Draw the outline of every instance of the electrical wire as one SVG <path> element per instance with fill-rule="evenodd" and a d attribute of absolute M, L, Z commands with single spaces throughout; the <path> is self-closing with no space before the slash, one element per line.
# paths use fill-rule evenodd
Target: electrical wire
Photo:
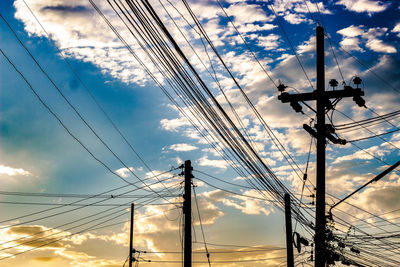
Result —
<path fill-rule="evenodd" d="M 193 184 L 193 189 L 195 201 L 196 207 L 198 214 L 199 221 L 202 234 L 204 245 L 205 250 L 208 263 L 209 266 L 211 267 L 210 256 L 210 254 L 208 250 L 206 241 L 204 231 L 202 222 L 199 208 L 198 204 L 197 197 L 195 189 L 195 187 Z"/>

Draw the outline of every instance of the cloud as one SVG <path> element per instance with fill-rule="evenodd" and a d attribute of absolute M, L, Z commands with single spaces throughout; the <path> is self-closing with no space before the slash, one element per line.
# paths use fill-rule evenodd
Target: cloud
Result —
<path fill-rule="evenodd" d="M 121 177 L 126 178 L 130 176 L 132 171 L 133 172 L 134 172 L 134 168 L 133 167 L 129 167 L 129 169 L 127 168 L 121 168 L 116 170 L 115 172 L 121 176 Z"/>
<path fill-rule="evenodd" d="M 192 151 L 198 149 L 198 147 L 184 143 L 180 143 L 182 144 L 174 144 L 170 146 L 169 145 L 169 150 L 170 149 L 180 152 Z"/>
<path fill-rule="evenodd" d="M 16 175 L 28 176 L 33 175 L 30 172 L 25 170 L 21 168 L 15 168 L 3 165 L 0 165 L 0 174 L 4 174 L 10 176 L 18 176 Z"/>
<path fill-rule="evenodd" d="M 397 23 L 393 29 L 392 28 L 392 32 L 397 33 L 398 33 L 397 36 L 400 37 L 400 23 Z"/>
<path fill-rule="evenodd" d="M 182 117 L 178 118 L 172 119 L 162 119 L 160 122 L 162 128 L 168 131 L 179 131 L 177 130 L 181 127 L 190 125 L 186 118 Z"/>
<path fill-rule="evenodd" d="M 272 205 L 266 204 L 269 201 L 263 200 L 264 196 L 263 194 L 256 190 L 242 190 L 241 194 L 245 196 L 236 195 L 217 189 L 212 191 L 208 191 L 203 193 L 204 197 L 210 201 L 216 202 L 220 202 L 226 206 L 235 208 L 245 214 L 252 215 L 262 214 L 267 215 L 274 211 Z M 253 199 L 246 196 L 256 197 L 261 199 Z M 264 192 L 265 195 L 269 193 Z"/>
<path fill-rule="evenodd" d="M 305 22 L 306 22 L 309 20 L 302 14 L 288 13 L 284 15 L 284 19 L 288 22 L 292 24 L 299 24 Z"/>
<path fill-rule="evenodd" d="M 368 160 L 373 159 L 373 155 L 380 157 L 384 155 L 388 152 L 390 151 L 386 150 L 383 150 L 382 147 L 377 146 L 373 146 L 364 150 L 367 152 L 360 150 L 348 155 L 338 157 L 333 161 L 333 165 L 334 164 L 344 161 L 359 160 Z"/>
<path fill-rule="evenodd" d="M 363 25 L 357 26 L 351 25 L 351 26 L 344 28 L 336 32 L 343 36 L 348 37 L 354 37 L 362 35 L 364 32 L 363 27 L 364 27 Z"/>
<path fill-rule="evenodd" d="M 396 223 L 395 219 L 400 215 L 400 211 L 398 209 L 400 202 L 399 194 L 400 190 L 400 181 L 398 173 L 393 172 L 377 182 L 369 184 L 365 189 L 352 196 L 352 197 L 347 201 L 353 205 L 347 205 L 344 203 L 339 208 L 348 213 L 344 215 L 341 211 L 334 212 L 334 215 L 340 215 L 341 218 L 354 224 L 356 221 L 359 226 L 361 219 L 364 226 L 369 224 L 376 225 L 375 229 L 380 226 L 381 230 L 385 229 L 385 226 L 379 225 L 383 221 L 375 216 L 371 216 L 371 214 L 376 214 L 380 217 L 390 221 Z M 374 176 L 372 173 L 363 178 L 363 183 L 371 180 Z M 361 209 L 355 208 L 360 207 Z"/>
<path fill-rule="evenodd" d="M 279 0 L 275 0 L 273 4 L 273 8 L 278 15 L 283 17 L 286 21 L 292 24 L 308 23 L 312 21 L 305 16 L 310 12 L 315 13 L 319 12 L 322 14 L 332 14 L 332 12 L 326 8 L 323 2 L 310 1 L 296 0 L 289 1 Z M 318 9 L 317 7 L 318 4 Z"/>
<path fill-rule="evenodd" d="M 235 3 L 235 4 L 230 5 L 226 10 L 229 15 L 234 16 L 234 23 L 241 24 L 251 23 L 258 22 L 267 22 L 272 20 L 272 18 L 267 16 L 265 12 L 260 5 L 254 4 L 239 3 Z"/>
<path fill-rule="evenodd" d="M 36 0 L 28 2 L 30 7 L 55 43 L 63 52 L 65 56 L 75 58 L 87 62 L 91 62 L 100 68 L 106 73 L 127 83 L 133 82 L 138 84 L 143 85 L 150 79 L 139 63 L 134 60 L 129 51 L 125 49 L 113 33 L 97 14 L 89 2 L 81 2 L 78 4 L 74 1 L 63 0 L 50 2 L 43 0 Z M 155 68 L 139 47 L 132 39 L 122 23 L 116 18 L 111 9 L 106 3 L 98 3 L 99 7 L 112 22 L 115 27 L 126 40 L 142 61 L 146 63 L 150 70 L 159 78 L 160 77 Z M 13 3 L 16 9 L 15 17 L 24 23 L 25 30 L 28 34 L 43 37 L 47 37 L 27 8 L 22 0 L 18 0 Z"/>
<path fill-rule="evenodd" d="M 371 15 L 372 13 L 381 12 L 387 9 L 390 5 L 390 3 L 377 0 L 341 0 L 336 3 L 336 4 L 340 5 L 344 5 L 348 10 L 360 13 L 366 12 Z"/>
<path fill-rule="evenodd" d="M 391 45 L 387 44 L 385 44 L 382 40 L 375 38 L 383 35 L 387 32 L 388 28 L 382 28 L 378 27 L 376 28 L 371 28 L 362 36 L 367 39 L 367 41 L 366 46 L 370 49 L 376 52 L 385 53 L 396 53 L 397 51 L 395 47 Z"/>
<path fill-rule="evenodd" d="M 389 30 L 386 28 L 382 28 L 378 27 L 369 29 L 366 32 L 363 25 L 357 26 L 352 25 L 342 29 L 336 32 L 344 36 L 340 44 L 344 49 L 351 51 L 364 51 L 360 46 L 361 43 L 365 43 L 365 47 L 375 52 L 384 53 L 396 53 L 397 51 L 395 47 L 391 45 L 384 43 L 385 42 L 378 37 L 383 38 L 385 33 Z"/>
<path fill-rule="evenodd" d="M 227 161 L 223 160 L 215 159 L 209 159 L 208 156 L 204 156 L 197 161 L 199 166 L 210 167 L 218 168 L 223 169 L 227 169 L 228 165 Z"/>
<path fill-rule="evenodd" d="M 280 42 L 279 43 L 280 38 L 278 35 L 274 34 L 270 34 L 266 36 L 259 36 L 257 42 L 258 46 L 262 47 L 266 50 L 270 50 L 275 49 L 278 47 Z"/>

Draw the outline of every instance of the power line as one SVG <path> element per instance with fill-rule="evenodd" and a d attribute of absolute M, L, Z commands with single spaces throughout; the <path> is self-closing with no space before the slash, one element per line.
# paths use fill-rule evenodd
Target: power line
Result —
<path fill-rule="evenodd" d="M 108 209 L 86 216 L 82 218 L 71 221 L 57 226 L 54 228 L 59 228 L 79 222 L 81 222 L 86 219 L 102 214 L 106 212 L 114 210 L 116 208 L 108 208 Z M 85 222 L 75 226 L 66 229 L 63 231 L 67 231 L 72 229 L 77 228 L 90 223 L 98 220 L 99 219 L 109 216 L 122 211 L 126 213 L 126 208 L 121 209 L 123 210 L 119 210 L 108 215 L 102 216 L 101 218 L 97 218 L 93 219 L 88 222 Z M 47 229 L 49 230 L 40 231 L 27 236 L 23 236 L 23 237 L 1 243 L 0 245 L 3 245 L 7 243 L 13 242 L 31 237 L 38 235 L 40 235 L 44 233 L 53 230 L 51 229 Z M 1 251 L 20 246 L 27 243 L 37 242 L 37 241 L 48 237 L 57 234 L 57 232 L 34 240 L 29 240 L 11 247 L 7 247 L 0 250 Z M 155 198 L 151 199 L 145 200 L 141 202 L 139 200 L 137 207 L 141 208 L 147 204 L 151 204 L 151 202 L 153 202 L 157 200 L 157 198 Z M 129 201 L 129 202 L 118 205 L 120 207 L 126 206 L 127 205 L 131 203 L 131 201 Z M 15 224 L 10 226 L 8 226 L 4 228 L 9 228 L 17 226 L 22 224 Z M 178 189 L 180 189 L 180 183 L 178 183 L 179 187 Z"/>
<path fill-rule="evenodd" d="M 63 53 L 53 41 L 49 42 L 55 47 L 71 71 L 82 85 L 93 101 L 113 127 L 122 138 L 131 150 L 139 159 L 147 169 L 151 172 L 154 177 L 156 177 L 156 176 L 153 171 L 133 147 L 117 126 L 115 123 L 100 104 L 92 93 L 74 69 L 67 58 Z M 26 2 L 27 1 L 23 0 L 24 3 L 32 15 L 45 33 L 48 38 L 48 40 L 52 40 L 50 35 L 39 20 L 32 10 Z"/>
<path fill-rule="evenodd" d="M 21 45 L 26 51 L 42 72 L 51 83 L 57 91 L 80 119 L 90 130 L 96 137 L 126 169 L 134 176 L 140 181 L 146 185 L 141 178 L 134 173 L 132 169 L 125 164 L 120 158 L 98 134 L 88 122 L 84 119 L 80 113 L 76 108 L 70 101 L 62 92 L 58 86 L 54 82 L 48 74 L 42 67 L 29 50 L 23 43 L 16 33 L 4 17 L 0 14 L 1 17 Z M 120 175 L 118 175 L 122 180 L 130 184 L 131 183 L 122 178 Z M 152 188 L 148 187 L 149 190 L 155 192 Z M 166 201 L 170 201 L 168 199 L 164 198 Z M 7 60 L 11 63 L 8 57 Z M 45 102 L 39 101 L 43 104 Z M 52 114 L 56 114 L 53 111 Z M 13 65 L 14 69 L 16 67 Z M 24 78 L 25 82 L 27 80 Z M 83 145 L 80 141 L 79 143 Z M 161 184 L 165 187 L 166 189 L 165 185 Z M 31 89 L 34 89 L 31 87 L 30 85 Z M 116 172 L 111 171 L 114 173 Z"/>
<path fill-rule="evenodd" d="M 195 190 L 195 186 L 193 184 L 193 189 L 195 201 L 196 207 L 198 214 L 200 226 L 204 243 L 204 246 L 208 263 L 209 266 L 211 267 L 210 256 L 210 254 L 208 250 L 206 241 L 203 227 L 201 217 L 199 208 L 198 204 L 197 197 Z"/>
<path fill-rule="evenodd" d="M 108 198 L 110 199 L 104 199 L 97 201 L 93 203 L 89 203 L 69 210 L 65 211 L 58 212 L 54 214 L 47 215 L 36 219 L 32 219 L 27 221 L 19 222 L 15 224 L 11 225 L 13 226 L 20 225 L 27 223 L 29 223 L 53 217 L 78 210 L 82 209 L 83 208 L 88 207 L 94 204 L 98 204 L 109 200 L 113 198 Z M 0 223 L 8 222 L 11 221 L 25 217 L 36 215 L 43 212 L 44 211 L 40 211 L 38 212 L 37 212 L 11 219 L 1 221 Z M 139 190 L 147 186 L 141 186 L 143 187 L 138 187 L 134 189 L 124 192 L 126 193 L 121 193 L 121 195 L 133 192 L 137 190 Z M 68 206 L 70 205 L 67 205 L 72 203 L 67 203 L 69 204 L 63 204 L 62 208 L 63 207 Z M 4 227 L 0 227 L 0 229 L 8 228 L 10 226 L 6 226 Z M 76 204 L 78 202 L 73 202 L 72 204 Z M 118 198 L 118 195 L 116 195 L 115 198 Z M 157 182 L 153 184 L 157 184 L 160 182 Z"/>
<path fill-rule="evenodd" d="M 248 262 L 255 262 L 273 260 L 277 260 L 284 259 L 287 257 L 275 257 L 271 258 L 254 259 L 244 260 L 239 260 L 241 259 L 229 261 L 228 260 L 224 261 L 212 261 L 217 264 L 226 263 Z M 167 260 L 145 260 L 145 262 L 154 263 L 181 263 L 181 261 Z M 206 261 L 192 261 L 192 263 L 209 263 Z"/>
<path fill-rule="evenodd" d="M 1 223 L 10 222 L 8 221 L 18 220 L 27 217 L 40 214 L 46 212 L 53 210 L 59 209 L 59 208 L 68 206 L 72 204 L 76 204 L 89 199 L 96 198 L 103 195 L 103 196 L 108 193 L 127 187 L 129 185 L 125 185 L 114 189 L 108 190 L 104 192 L 98 194 L 92 195 L 88 195 L 88 196 L 84 198 L 70 203 L 64 204 L 65 205 L 59 207 L 55 207 L 35 212 L 16 217 L 14 218 L 1 221 L 0 222 Z M 115 194 L 113 195 L 109 195 L 109 199 L 112 199 L 121 195 L 123 196 L 123 194 Z M 170 177 L 165 179 L 165 181 L 173 178 L 177 176 L 172 176 Z M 167 172 L 163 172 L 159 175 L 162 175 L 168 172 L 170 171 L 167 171 Z M 151 179 L 151 177 L 144 179 L 146 180 Z M 133 183 L 136 184 L 140 182 L 138 181 Z M 137 188 L 133 191 L 139 190 L 139 188 Z M 97 202 L 95 203 L 99 203 L 101 202 Z"/>

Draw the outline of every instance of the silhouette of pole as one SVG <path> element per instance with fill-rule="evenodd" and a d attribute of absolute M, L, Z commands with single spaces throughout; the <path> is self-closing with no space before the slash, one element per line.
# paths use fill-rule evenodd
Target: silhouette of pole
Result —
<path fill-rule="evenodd" d="M 132 252 L 133 254 L 133 233 L 134 215 L 134 203 L 131 203 L 131 214 L 130 231 L 130 238 L 129 255 L 129 267 L 132 267 L 133 257 Z"/>
<path fill-rule="evenodd" d="M 191 185 L 192 173 L 191 160 L 186 160 L 184 166 L 184 175 L 185 183 L 184 190 L 185 188 L 184 197 L 183 209 L 184 217 L 184 267 L 192 267 L 192 247 L 191 224 Z"/>
<path fill-rule="evenodd" d="M 317 145 L 316 173 L 316 222 L 315 245 L 316 250 L 315 257 L 315 267 L 324 267 L 326 262 L 325 243 L 325 228 L 326 224 L 325 207 L 325 157 L 326 159 L 325 150 L 326 143 L 325 130 L 325 75 L 324 52 L 324 30 L 322 26 L 317 26 L 316 31 L 316 59 L 317 63 L 316 68 L 317 76 L 316 87 L 317 123 L 316 127 L 317 131 Z"/>
<path fill-rule="evenodd" d="M 315 127 L 316 131 L 309 125 L 303 123 L 303 128 L 312 136 L 316 139 L 316 204 L 315 234 L 314 238 L 315 244 L 315 267 L 325 267 L 327 259 L 326 240 L 326 225 L 325 202 L 325 163 L 326 157 L 325 153 L 326 139 L 327 137 L 332 143 L 346 145 L 346 140 L 334 137 L 334 127 L 330 124 L 325 125 L 325 112 L 334 109 L 329 99 L 341 99 L 347 97 L 353 97 L 353 101 L 360 107 L 365 106 L 365 101 L 360 97 L 365 94 L 358 86 L 361 82 L 360 77 L 354 77 L 353 82 L 358 88 L 345 85 L 343 90 L 335 90 L 325 91 L 325 73 L 324 50 L 324 30 L 322 26 L 317 26 L 316 31 L 316 74 L 317 72 L 316 89 L 312 92 L 292 94 L 284 91 L 287 86 L 281 84 L 277 87 L 281 94 L 277 97 L 283 103 L 289 103 L 296 112 L 302 112 L 302 106 L 297 102 L 316 101 L 317 111 L 316 109 L 317 121 Z M 335 88 L 338 82 L 333 78 L 329 84 Z"/>
<path fill-rule="evenodd" d="M 291 202 L 289 193 L 284 195 L 285 207 L 285 217 L 286 237 L 287 257 L 287 267 L 294 267 L 293 243 L 292 227 L 291 214 Z"/>

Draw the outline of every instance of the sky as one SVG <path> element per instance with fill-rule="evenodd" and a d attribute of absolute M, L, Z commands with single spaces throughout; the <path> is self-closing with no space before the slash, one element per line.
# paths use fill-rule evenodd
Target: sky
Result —
<path fill-rule="evenodd" d="M 0 2 L 1 65 L 0 84 L 0 186 L 0 266 L 122 266 L 128 254 L 130 201 L 136 204 L 134 232 L 135 248 L 141 251 L 140 266 L 180 266 L 180 262 L 160 263 L 155 261 L 181 261 L 181 253 L 160 253 L 181 250 L 182 219 L 181 202 L 183 178 L 177 168 L 186 160 L 191 160 L 199 212 L 193 202 L 194 251 L 205 252 L 198 213 L 214 266 L 285 266 L 284 213 L 246 182 L 256 177 L 243 177 L 202 136 L 121 42 L 90 3 L 84 0 L 5 0 Z M 317 22 L 325 27 L 326 89 L 330 79 L 337 79 L 340 90 L 344 83 L 354 87 L 353 77 L 360 76 L 367 108 L 357 106 L 351 98 L 342 99 L 329 116 L 335 126 L 367 119 L 397 111 L 400 103 L 400 42 L 400 1 L 332 0 L 325 1 L 289 0 L 253 1 L 221 0 L 222 10 L 215 0 L 187 1 L 229 69 L 261 116 L 304 173 L 307 168 L 308 178 L 302 195 L 303 180 L 292 169 L 252 111 L 228 73 L 199 32 L 181 0 L 160 1 L 150 0 L 151 4 L 177 43 L 228 115 L 236 122 L 230 103 L 240 118 L 251 142 L 265 164 L 274 172 L 281 182 L 306 204 L 309 212 L 314 213 L 312 194 L 315 181 L 315 145 L 302 126 L 313 122 L 314 112 L 303 105 L 304 115 L 278 100 L 277 83 L 286 84 L 288 93 L 311 92 L 315 87 L 315 29 Z M 398 160 L 400 146 L 399 117 L 393 116 L 383 121 L 349 129 L 337 129 L 338 136 L 348 141 L 393 131 L 393 133 L 344 145 L 327 144 L 326 184 L 328 205 L 349 194 Z M 334 216 L 373 234 L 379 233 L 377 225 L 387 231 L 397 231 L 400 185 L 399 174 L 396 170 L 352 197 L 349 202 L 357 207 L 343 204 Z M 95 3 L 174 100 L 183 103 L 106 1 L 94 0 Z M 302 255 L 295 254 L 299 263 L 310 264 L 311 246 Z M 195 266 L 207 266 L 205 253 L 194 253 Z M 89 195 L 104 194 L 114 197 L 80 199 L 67 194 Z M 381 215 L 394 224 L 386 225 L 371 215 Z M 308 239 L 313 239 L 302 227 L 296 225 L 298 232 Z M 350 231 L 348 225 L 335 224 L 343 232 Z M 80 206 L 60 206 L 80 200 Z M 10 192 L 36 193 L 41 196 L 15 194 Z M 185 106 L 183 110 L 188 113 L 191 107 Z"/>

